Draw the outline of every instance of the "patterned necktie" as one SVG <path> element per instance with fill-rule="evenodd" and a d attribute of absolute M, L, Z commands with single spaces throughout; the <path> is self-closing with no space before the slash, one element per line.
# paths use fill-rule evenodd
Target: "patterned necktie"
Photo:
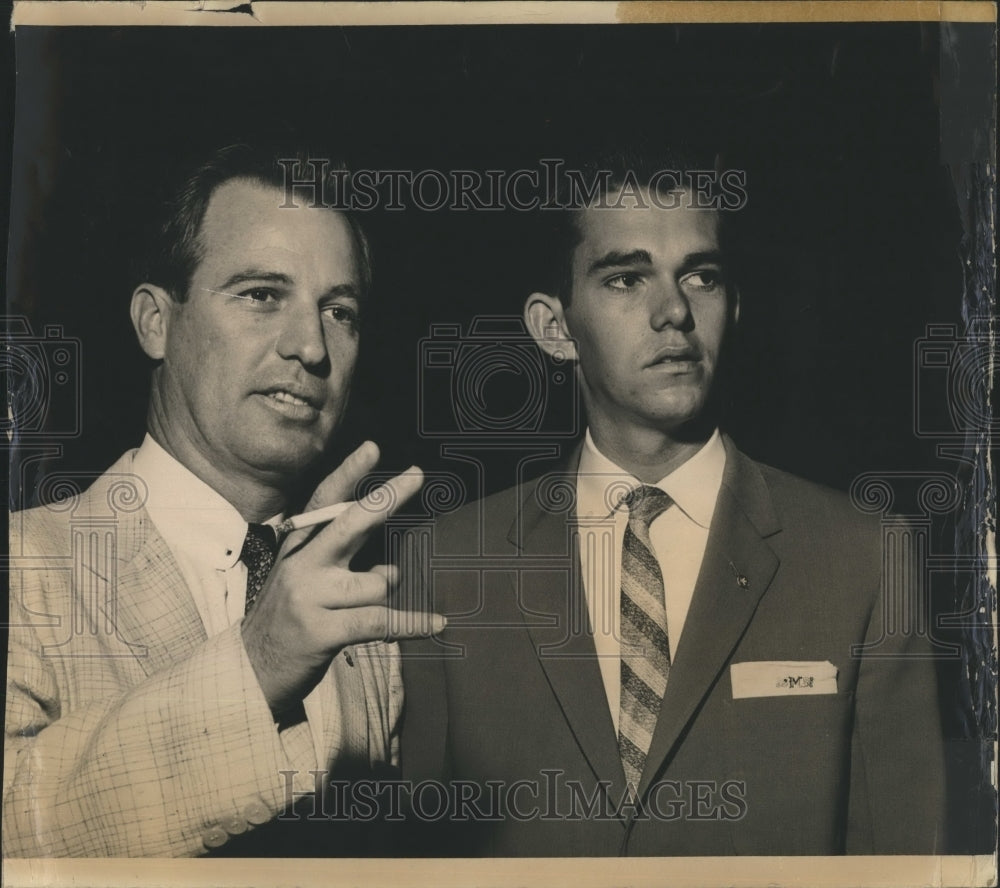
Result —
<path fill-rule="evenodd" d="M 249 612 L 269 573 L 274 564 L 277 551 L 277 541 L 274 528 L 269 525 L 250 523 L 240 556 L 247 569 L 246 599 L 245 614 Z"/>
<path fill-rule="evenodd" d="M 630 514 L 623 541 L 621 579 L 621 685 L 619 727 L 619 749 L 627 782 L 634 788 L 638 786 L 656 723 L 670 668 L 670 651 L 667 633 L 663 576 L 650 544 L 649 526 L 673 501 L 659 487 L 643 486 L 633 491 L 625 500 Z"/>

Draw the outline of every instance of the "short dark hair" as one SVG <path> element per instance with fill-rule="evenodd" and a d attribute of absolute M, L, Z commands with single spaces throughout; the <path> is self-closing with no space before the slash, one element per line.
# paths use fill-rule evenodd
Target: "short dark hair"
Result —
<path fill-rule="evenodd" d="M 575 249 L 583 238 L 578 223 L 580 212 L 628 183 L 636 183 L 644 189 L 654 182 L 657 190 L 662 190 L 663 172 L 670 171 L 679 174 L 681 187 L 690 187 L 690 174 L 703 171 L 720 172 L 722 168 L 722 156 L 717 150 L 681 144 L 658 146 L 640 143 L 621 150 L 597 152 L 574 159 L 567 158 L 565 169 L 575 174 L 575 180 L 563 175 L 554 201 L 556 209 L 539 209 L 540 235 L 536 240 L 538 255 L 536 280 L 531 288 L 559 298 L 564 306 L 569 306 L 572 294 L 572 261 Z M 728 226 L 723 223 L 719 239 L 725 242 Z M 593 191 L 578 187 L 580 182 L 594 185 Z M 721 217 L 724 223 L 729 213 L 723 213 Z"/>
<path fill-rule="evenodd" d="M 287 176 L 291 173 L 293 182 L 312 179 L 314 170 L 321 168 L 327 187 L 337 173 L 343 173 L 348 169 L 342 161 L 317 152 L 300 149 L 284 151 L 236 143 L 218 149 L 188 172 L 178 176 L 178 184 L 160 202 L 151 215 L 142 247 L 133 268 L 133 280 L 152 283 L 162 287 L 177 301 L 184 301 L 187 297 L 193 275 L 204 255 L 204 246 L 200 237 L 204 219 L 211 197 L 220 186 L 232 180 L 245 180 L 284 190 L 288 187 Z M 357 252 L 362 296 L 368 294 L 371 284 L 371 262 L 369 242 L 355 214 L 339 209 L 349 224 Z M 311 193 L 303 197 L 296 205 L 310 205 Z M 294 199 L 294 191 L 287 194 Z"/>

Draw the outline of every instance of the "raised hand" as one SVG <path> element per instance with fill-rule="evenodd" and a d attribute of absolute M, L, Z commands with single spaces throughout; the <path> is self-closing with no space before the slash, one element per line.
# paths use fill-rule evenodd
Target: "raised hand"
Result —
<path fill-rule="evenodd" d="M 414 466 L 381 485 L 326 526 L 294 531 L 284 540 L 275 564 L 242 627 L 244 645 L 271 711 L 278 714 L 298 704 L 319 681 L 334 656 L 346 645 L 375 641 L 426 636 L 443 630 L 446 621 L 440 615 L 392 610 L 387 604 L 388 589 L 396 580 L 396 568 L 383 564 L 366 571 L 352 571 L 349 563 L 370 534 L 423 485 L 423 473 Z M 319 485 L 307 507 L 311 511 L 350 498 L 358 482 L 375 467 L 380 454 L 376 445 L 366 441 Z"/>

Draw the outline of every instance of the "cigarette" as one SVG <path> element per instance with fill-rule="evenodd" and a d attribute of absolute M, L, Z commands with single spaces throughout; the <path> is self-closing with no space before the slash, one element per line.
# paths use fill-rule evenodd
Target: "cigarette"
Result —
<path fill-rule="evenodd" d="M 354 504 L 354 501 L 347 501 L 297 515 L 283 521 L 276 526 L 278 534 L 286 534 L 294 530 L 300 529 L 331 521 L 337 517 Z"/>

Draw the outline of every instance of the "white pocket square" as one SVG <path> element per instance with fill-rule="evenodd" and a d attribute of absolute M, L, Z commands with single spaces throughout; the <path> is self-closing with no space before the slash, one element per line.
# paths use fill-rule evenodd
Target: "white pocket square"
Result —
<path fill-rule="evenodd" d="M 733 699 L 775 696 L 786 696 L 836 694 L 838 669 L 829 661 L 762 661 L 731 664 L 730 668 Z"/>

